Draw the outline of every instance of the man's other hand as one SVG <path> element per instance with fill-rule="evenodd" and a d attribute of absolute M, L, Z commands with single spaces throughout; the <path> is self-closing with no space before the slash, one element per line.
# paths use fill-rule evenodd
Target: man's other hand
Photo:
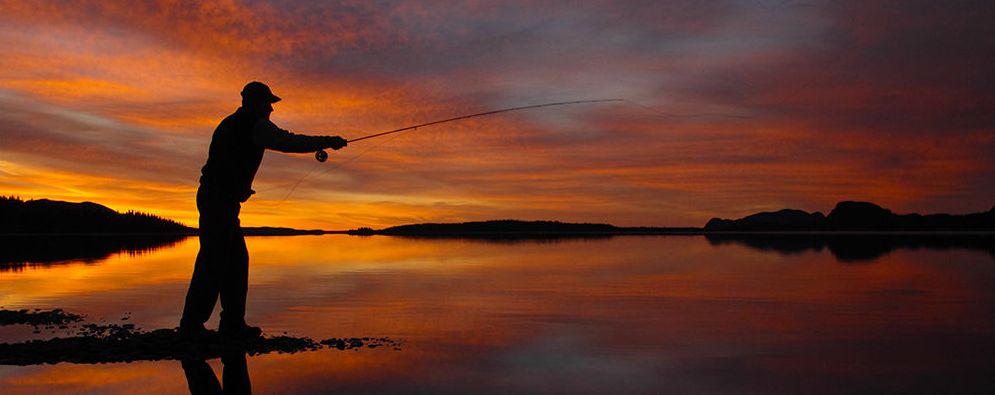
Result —
<path fill-rule="evenodd" d="M 327 147 L 336 150 L 340 149 L 348 145 L 348 141 L 338 136 L 326 136 L 326 143 Z"/>

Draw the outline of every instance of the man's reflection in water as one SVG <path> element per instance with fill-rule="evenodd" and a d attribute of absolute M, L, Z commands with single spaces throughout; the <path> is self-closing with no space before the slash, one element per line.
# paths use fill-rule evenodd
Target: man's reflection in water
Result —
<path fill-rule="evenodd" d="M 219 382 L 213 370 L 205 360 L 185 360 L 181 362 L 188 384 L 191 395 L 212 395 L 216 394 L 239 395 L 251 395 L 251 385 L 248 373 L 245 353 L 222 356 L 221 360 L 223 365 L 222 382 Z"/>

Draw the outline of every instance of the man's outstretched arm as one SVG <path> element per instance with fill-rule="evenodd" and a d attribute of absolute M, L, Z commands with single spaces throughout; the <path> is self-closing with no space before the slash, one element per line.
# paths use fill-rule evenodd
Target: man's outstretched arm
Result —
<path fill-rule="evenodd" d="M 326 148 L 339 149 L 347 145 L 347 141 L 341 137 L 335 136 L 314 136 L 295 134 L 285 130 L 281 129 L 267 119 L 262 119 L 258 121 L 253 130 L 253 140 L 255 144 L 261 147 L 289 153 L 303 153 L 314 152 Z"/>

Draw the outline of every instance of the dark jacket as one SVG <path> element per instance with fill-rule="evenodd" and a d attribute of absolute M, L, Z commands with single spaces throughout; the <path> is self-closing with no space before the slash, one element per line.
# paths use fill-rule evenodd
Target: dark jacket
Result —
<path fill-rule="evenodd" d="M 279 128 L 267 119 L 256 118 L 248 111 L 241 107 L 219 124 L 213 135 L 206 164 L 202 167 L 201 187 L 230 196 L 232 199 L 243 202 L 252 194 L 251 185 L 261 163 L 265 149 L 272 149 L 284 152 L 312 152 L 328 147 L 328 137 L 298 135 Z"/>

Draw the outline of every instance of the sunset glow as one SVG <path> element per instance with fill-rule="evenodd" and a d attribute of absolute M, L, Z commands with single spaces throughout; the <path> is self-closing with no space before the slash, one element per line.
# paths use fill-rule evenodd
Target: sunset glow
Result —
<path fill-rule="evenodd" d="M 100 203 L 117 210 L 150 212 L 196 227 L 195 192 L 215 125 L 239 106 L 239 89 L 250 80 L 265 81 L 283 100 L 275 105 L 274 123 L 297 133 L 339 135 L 350 138 L 475 112 L 555 101 L 618 98 L 626 102 L 558 107 L 473 119 L 355 143 L 319 166 L 312 156 L 268 152 L 253 187 L 258 193 L 242 208 L 242 225 L 332 229 L 511 218 L 639 225 L 701 226 L 711 217 L 732 217 L 785 207 L 827 212 L 839 200 L 869 200 L 899 212 L 978 212 L 995 205 L 995 5 L 991 2 L 656 1 L 646 2 L 404 2 L 382 5 L 371 2 L 249 1 L 36 2 L 0 0 L 0 166 L 0 195 Z"/>

